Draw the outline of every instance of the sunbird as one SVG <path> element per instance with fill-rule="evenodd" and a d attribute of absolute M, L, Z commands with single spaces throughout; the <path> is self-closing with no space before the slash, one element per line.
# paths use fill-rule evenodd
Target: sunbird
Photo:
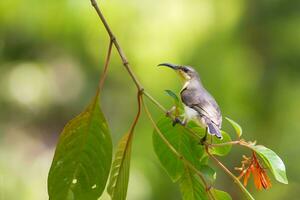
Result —
<path fill-rule="evenodd" d="M 192 120 L 202 127 L 206 129 L 206 133 L 214 135 L 220 139 L 222 139 L 222 135 L 220 130 L 222 123 L 222 117 L 220 109 L 216 101 L 213 97 L 203 86 L 199 75 L 195 69 L 190 66 L 184 66 L 176 65 L 168 63 L 162 63 L 157 66 L 165 66 L 171 68 L 177 72 L 184 80 L 184 84 L 180 92 L 181 100 L 184 105 L 184 112 L 185 112 L 183 121 L 177 121 L 184 125 L 189 121 Z"/>

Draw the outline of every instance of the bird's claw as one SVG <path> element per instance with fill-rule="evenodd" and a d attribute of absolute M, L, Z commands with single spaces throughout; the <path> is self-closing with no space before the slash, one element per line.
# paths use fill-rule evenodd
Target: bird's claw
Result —
<path fill-rule="evenodd" d="M 182 124 L 180 125 L 184 126 L 187 124 L 183 121 L 182 121 L 177 117 L 175 117 L 174 121 L 173 119 L 173 124 L 171 125 L 175 126 L 177 124 Z"/>

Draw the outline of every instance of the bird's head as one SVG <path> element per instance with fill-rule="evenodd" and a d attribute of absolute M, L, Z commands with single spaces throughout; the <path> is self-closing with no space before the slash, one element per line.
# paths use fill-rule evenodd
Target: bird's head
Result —
<path fill-rule="evenodd" d="M 199 77 L 197 71 L 191 67 L 190 66 L 186 66 L 176 65 L 168 63 L 164 63 L 157 65 L 160 66 L 165 66 L 171 68 L 177 72 L 180 76 L 181 77 L 185 80 L 183 81 L 188 81 L 194 78 L 198 78 Z"/>

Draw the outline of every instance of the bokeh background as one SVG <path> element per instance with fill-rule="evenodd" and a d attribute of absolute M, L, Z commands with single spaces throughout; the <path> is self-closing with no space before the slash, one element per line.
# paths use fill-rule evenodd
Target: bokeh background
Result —
<path fill-rule="evenodd" d="M 170 70 L 156 68 L 157 64 L 163 62 L 177 63 L 195 66 L 199 72 L 203 82 L 219 103 L 224 116 L 228 116 L 239 122 L 244 130 L 244 137 L 249 140 L 256 140 L 277 152 L 286 164 L 289 185 L 282 185 L 272 178 L 273 186 L 269 191 L 256 191 L 251 181 L 248 187 L 257 199 L 299 199 L 300 175 L 299 171 L 300 105 L 300 1 L 296 0 L 168 0 L 157 1 L 149 0 L 101 0 L 100 5 L 137 75 L 146 89 L 166 107 L 171 107 L 173 101 L 165 95 L 164 90 L 169 89 L 178 92 L 181 86 L 178 77 Z M 42 1 L 32 0 L 2 0 L 0 4 L 0 193 L 0 200 L 38 200 L 47 199 L 47 174 L 50 166 L 58 136 L 65 123 L 82 111 L 94 94 L 102 67 L 108 44 L 108 37 L 88 0 L 46 0 Z M 128 200 L 180 200 L 179 188 L 172 183 L 160 165 L 153 151 L 152 144 L 152 127 L 143 114 L 137 128 L 134 142 Z M 114 145 L 128 129 L 136 111 L 135 87 L 123 67 L 115 50 L 114 52 L 101 103 L 112 132 Z M 229 177 L 216 167 L 217 173 L 217 187 L 227 191 L 236 199 L 242 198 L 239 190 Z M 230 169 L 240 165 L 241 155 L 248 152 L 237 146 L 226 158 L 221 158 Z M 151 110 L 157 120 L 162 114 L 158 109 L 151 105 Z M 224 129 L 233 134 L 231 127 L 224 121 Z"/>

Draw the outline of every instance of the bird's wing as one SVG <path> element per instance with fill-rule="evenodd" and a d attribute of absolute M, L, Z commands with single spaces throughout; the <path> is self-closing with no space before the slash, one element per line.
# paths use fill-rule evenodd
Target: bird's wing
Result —
<path fill-rule="evenodd" d="M 198 105 L 192 105 L 191 107 L 199 113 L 203 115 L 220 128 L 222 120 L 220 113 L 210 105 L 206 105 L 200 104 L 202 105 L 196 104 Z"/>
<path fill-rule="evenodd" d="M 197 111 L 200 115 L 204 115 L 220 128 L 221 127 L 222 119 L 220 110 L 218 105 L 214 99 L 207 91 L 203 91 L 199 92 L 194 90 L 183 90 L 181 93 L 181 97 L 182 101 L 185 105 L 190 107 Z"/>

